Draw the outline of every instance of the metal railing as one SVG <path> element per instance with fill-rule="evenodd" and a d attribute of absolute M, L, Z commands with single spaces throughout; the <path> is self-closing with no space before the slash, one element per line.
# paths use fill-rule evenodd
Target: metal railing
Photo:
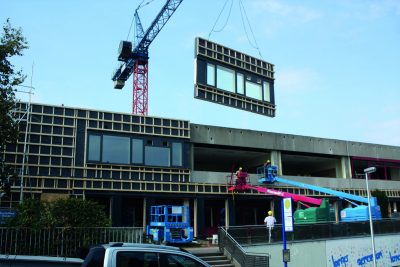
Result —
<path fill-rule="evenodd" d="M 353 236 L 369 236 L 370 234 L 369 221 L 364 222 L 328 223 L 300 224 L 295 224 L 293 232 L 286 232 L 286 238 L 288 242 L 292 242 L 308 240 L 328 239 L 337 238 L 347 238 Z M 261 225 L 249 225 L 245 226 L 232 226 L 227 229 L 228 233 L 236 242 L 242 246 L 254 245 L 258 244 L 269 243 L 268 232 L 265 226 Z M 394 220 L 385 219 L 373 222 L 375 235 L 383 234 L 400 233 L 400 220 Z M 277 223 L 271 233 L 271 242 L 282 242 L 282 226 Z"/>
<path fill-rule="evenodd" d="M 243 267 L 269 267 L 269 254 L 253 253 L 246 252 L 238 242 L 236 242 L 234 238 L 229 234 L 225 228 L 219 228 L 218 233 L 218 238 L 219 248 L 221 252 L 227 251 L 230 255 L 230 258 L 236 261 Z"/>
<path fill-rule="evenodd" d="M 0 254 L 27 255 L 53 256 L 70 257 L 78 257 L 80 248 L 88 247 L 92 245 L 104 243 L 115 242 L 143 243 L 143 227 L 135 227 L 91 228 L 56 228 L 42 229 L 14 228 L 2 227 L 0 230 Z"/>

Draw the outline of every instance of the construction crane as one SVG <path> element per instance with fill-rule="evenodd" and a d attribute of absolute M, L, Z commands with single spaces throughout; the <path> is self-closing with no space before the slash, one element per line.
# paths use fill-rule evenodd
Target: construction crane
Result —
<path fill-rule="evenodd" d="M 147 115 L 148 111 L 148 50 L 150 45 L 160 31 L 179 6 L 183 0 L 167 0 L 165 4 L 160 11 L 147 30 L 144 32 L 138 13 L 138 7 L 134 13 L 136 32 L 136 45 L 132 50 L 132 42 L 121 40 L 118 53 L 118 60 L 123 62 L 115 71 L 112 77 L 115 89 L 122 89 L 130 76 L 133 72 L 133 90 L 132 113 L 140 115 Z"/>

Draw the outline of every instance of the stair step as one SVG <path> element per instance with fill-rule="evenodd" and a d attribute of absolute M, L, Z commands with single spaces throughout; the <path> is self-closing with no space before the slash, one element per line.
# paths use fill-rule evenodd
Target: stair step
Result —
<path fill-rule="evenodd" d="M 220 265 L 230 264 L 231 262 L 230 260 L 226 259 L 222 260 L 218 260 L 206 261 L 208 263 L 213 266 Z"/>
<path fill-rule="evenodd" d="M 213 256 L 200 256 L 201 259 L 205 261 L 221 260 L 226 259 L 226 256 L 222 255 L 217 255 Z"/>

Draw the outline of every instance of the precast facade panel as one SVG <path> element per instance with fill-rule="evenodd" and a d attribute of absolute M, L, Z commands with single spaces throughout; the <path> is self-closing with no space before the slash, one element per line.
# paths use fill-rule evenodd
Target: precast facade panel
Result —
<path fill-rule="evenodd" d="M 196 38 L 195 43 L 195 90 L 194 94 L 195 98 L 212 102 L 244 110 L 271 117 L 275 117 L 274 73 L 274 68 L 273 64 L 267 62 L 213 42 L 200 38 Z"/>

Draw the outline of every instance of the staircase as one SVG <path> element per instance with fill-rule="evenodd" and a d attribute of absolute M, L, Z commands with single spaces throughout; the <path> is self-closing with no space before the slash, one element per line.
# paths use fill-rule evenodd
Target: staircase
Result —
<path fill-rule="evenodd" d="M 234 266 L 228 258 L 219 251 L 218 247 L 215 248 L 217 249 L 209 249 L 192 251 L 192 255 L 193 254 L 200 258 L 209 264 L 214 267 L 234 267 Z"/>

